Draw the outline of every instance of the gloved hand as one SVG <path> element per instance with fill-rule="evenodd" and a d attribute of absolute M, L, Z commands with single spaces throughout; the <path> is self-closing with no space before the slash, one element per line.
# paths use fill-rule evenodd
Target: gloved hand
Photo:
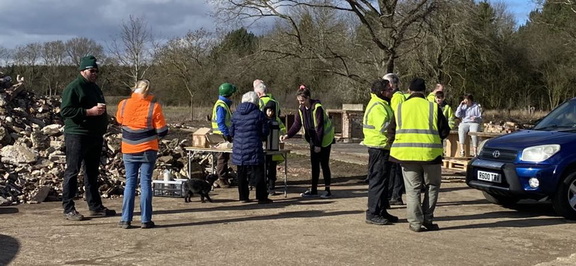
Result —
<path fill-rule="evenodd" d="M 19 75 L 17 75 L 16 81 L 19 83 L 23 83 L 24 81 L 24 77 L 22 77 Z"/>
<path fill-rule="evenodd" d="M 317 153 L 319 153 L 321 151 L 321 147 L 317 146 L 314 147 L 314 152 Z"/>

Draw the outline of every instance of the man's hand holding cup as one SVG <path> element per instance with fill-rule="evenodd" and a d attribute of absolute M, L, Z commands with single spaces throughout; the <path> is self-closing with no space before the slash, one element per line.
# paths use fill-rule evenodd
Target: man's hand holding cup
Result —
<path fill-rule="evenodd" d="M 86 109 L 86 115 L 89 116 L 98 116 L 104 114 L 106 110 L 106 104 L 104 103 L 98 103 L 97 105 L 89 109 Z"/>

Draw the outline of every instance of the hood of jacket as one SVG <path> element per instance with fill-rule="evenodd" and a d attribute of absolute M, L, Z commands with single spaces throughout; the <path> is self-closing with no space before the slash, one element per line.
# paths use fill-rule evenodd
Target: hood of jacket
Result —
<path fill-rule="evenodd" d="M 245 102 L 239 104 L 236 109 L 236 112 L 238 112 L 241 114 L 245 115 L 249 113 L 258 108 L 255 104 L 247 102 Z"/>

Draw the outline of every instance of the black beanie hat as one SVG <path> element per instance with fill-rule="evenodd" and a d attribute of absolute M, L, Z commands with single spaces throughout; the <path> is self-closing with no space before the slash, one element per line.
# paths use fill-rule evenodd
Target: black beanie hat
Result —
<path fill-rule="evenodd" d="M 425 81 L 421 78 L 414 78 L 411 82 L 409 88 L 410 91 L 420 91 L 422 92 L 426 90 L 425 83 Z"/>
<path fill-rule="evenodd" d="M 84 70 L 92 68 L 98 68 L 97 63 L 96 64 L 97 59 L 92 55 L 88 55 L 83 57 L 82 56 L 80 63 L 79 70 Z"/>

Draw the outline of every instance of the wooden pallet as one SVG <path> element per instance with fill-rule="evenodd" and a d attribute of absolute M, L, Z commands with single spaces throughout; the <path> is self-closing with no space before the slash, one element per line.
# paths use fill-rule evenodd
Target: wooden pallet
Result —
<path fill-rule="evenodd" d="M 466 170 L 467 165 L 470 160 L 469 158 L 452 158 L 448 157 L 443 160 L 443 167 L 448 169 L 461 170 Z"/>

